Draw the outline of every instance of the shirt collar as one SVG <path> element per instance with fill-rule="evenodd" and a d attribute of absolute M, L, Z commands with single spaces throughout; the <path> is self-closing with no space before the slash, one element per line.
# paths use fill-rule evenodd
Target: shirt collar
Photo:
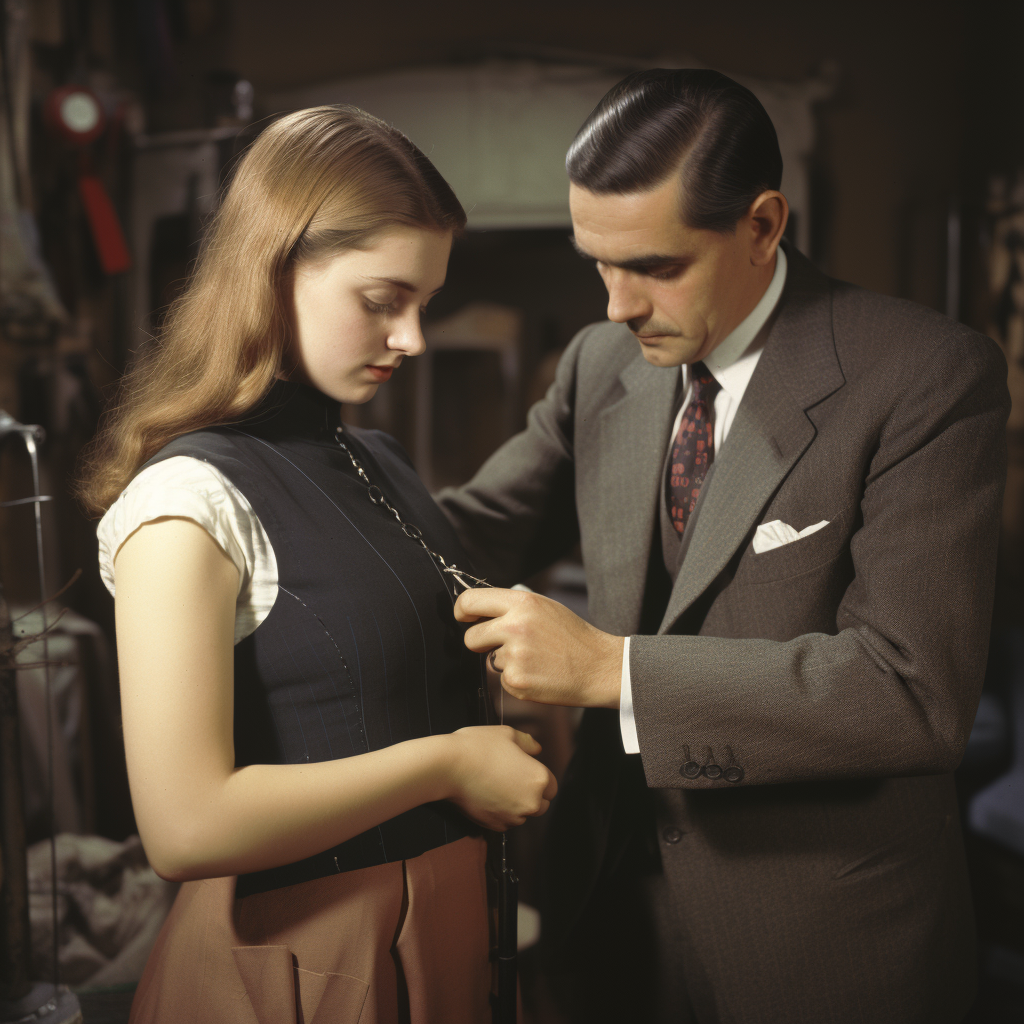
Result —
<path fill-rule="evenodd" d="M 785 284 L 788 260 L 783 249 L 780 245 L 776 251 L 776 265 L 772 279 L 764 294 L 746 318 L 705 358 L 704 363 L 723 389 L 735 399 L 740 400 L 752 373 L 760 349 L 753 344 L 777 306 Z M 685 364 L 682 368 L 684 393 L 689 385 L 689 367 Z"/>

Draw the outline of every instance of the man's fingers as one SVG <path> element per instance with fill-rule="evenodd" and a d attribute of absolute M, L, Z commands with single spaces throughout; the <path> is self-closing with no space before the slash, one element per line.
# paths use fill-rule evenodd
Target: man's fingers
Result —
<path fill-rule="evenodd" d="M 465 633 L 464 642 L 467 648 L 478 653 L 482 653 L 500 647 L 507 641 L 508 637 L 506 632 L 501 625 L 493 620 L 489 619 L 471 626 Z"/>
<path fill-rule="evenodd" d="M 504 614 L 519 601 L 523 600 L 523 594 L 514 591 L 497 588 L 478 587 L 463 592 L 455 602 L 455 616 L 458 621 L 469 622 L 484 618 L 495 618 Z"/>

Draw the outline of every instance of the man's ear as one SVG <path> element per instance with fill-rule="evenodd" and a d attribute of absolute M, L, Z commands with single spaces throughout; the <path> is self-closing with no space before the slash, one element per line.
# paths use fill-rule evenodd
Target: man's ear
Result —
<path fill-rule="evenodd" d="M 771 262 L 787 225 L 789 214 L 788 202 L 781 192 L 774 190 L 766 190 L 754 200 L 748 210 L 746 218 L 749 230 L 751 263 L 756 266 L 764 266 Z"/>

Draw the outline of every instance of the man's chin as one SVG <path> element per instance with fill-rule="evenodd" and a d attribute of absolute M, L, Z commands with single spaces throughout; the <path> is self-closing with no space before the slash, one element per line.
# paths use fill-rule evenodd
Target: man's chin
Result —
<path fill-rule="evenodd" d="M 659 346 L 645 345 L 641 344 L 641 351 L 646 361 L 657 367 L 668 368 L 681 366 L 685 360 L 681 353 Z"/>

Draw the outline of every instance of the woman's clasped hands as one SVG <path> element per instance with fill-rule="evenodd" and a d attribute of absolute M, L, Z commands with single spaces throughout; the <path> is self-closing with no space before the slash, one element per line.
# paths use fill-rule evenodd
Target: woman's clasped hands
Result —
<path fill-rule="evenodd" d="M 535 758 L 541 751 L 541 745 L 529 735 L 507 726 L 469 726 L 450 734 L 451 756 L 448 768 L 450 787 L 448 798 L 469 817 L 486 828 L 501 831 L 523 823 L 527 817 L 544 814 L 557 790 L 557 782 L 551 771 Z"/>

